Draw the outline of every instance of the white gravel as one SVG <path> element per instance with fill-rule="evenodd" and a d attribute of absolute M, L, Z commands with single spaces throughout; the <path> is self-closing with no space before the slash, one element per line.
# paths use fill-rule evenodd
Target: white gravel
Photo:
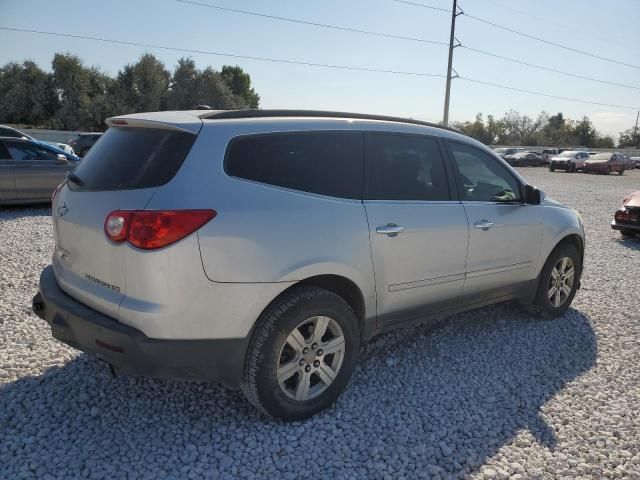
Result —
<path fill-rule="evenodd" d="M 0 209 L 0 479 L 37 478 L 329 478 L 486 478 L 490 479 L 603 478 L 640 478 L 640 240 L 624 240 L 608 224 L 623 195 L 640 188 L 640 170 L 625 173 L 624 177 L 554 173 L 541 169 L 522 169 L 525 176 L 555 198 L 581 211 L 587 230 L 586 270 L 573 306 L 564 317 L 548 322 L 535 320 L 513 305 L 494 306 L 378 338 L 363 356 L 351 384 L 334 408 L 303 423 L 285 424 L 262 417 L 239 394 L 214 385 L 178 383 L 136 378 L 112 378 L 104 365 L 51 339 L 48 327 L 28 309 L 42 268 L 48 263 L 53 246 L 48 208 Z"/>

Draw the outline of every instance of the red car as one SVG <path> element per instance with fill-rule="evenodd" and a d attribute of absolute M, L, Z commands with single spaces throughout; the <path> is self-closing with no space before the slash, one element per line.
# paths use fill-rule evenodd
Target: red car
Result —
<path fill-rule="evenodd" d="M 617 153 L 609 153 L 597 153 L 591 156 L 585 163 L 583 167 L 583 172 L 588 173 L 596 172 L 597 173 L 609 174 L 613 171 L 617 171 L 619 175 L 622 175 L 625 169 L 626 164 L 624 155 Z"/>
<path fill-rule="evenodd" d="M 623 199 L 623 206 L 615 212 L 614 220 L 611 225 L 613 229 L 620 231 L 623 236 L 631 236 L 640 234 L 640 191 L 636 191 Z"/>

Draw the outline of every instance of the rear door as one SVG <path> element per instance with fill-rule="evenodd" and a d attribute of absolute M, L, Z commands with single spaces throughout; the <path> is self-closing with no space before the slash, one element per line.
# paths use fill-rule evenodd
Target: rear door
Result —
<path fill-rule="evenodd" d="M 542 236 L 542 224 L 533 210 L 536 205 L 526 205 L 522 203 L 520 182 L 512 172 L 496 158 L 478 148 L 464 143 L 448 141 L 449 147 L 457 175 L 458 192 L 469 222 L 469 244 L 467 256 L 464 295 L 468 301 L 478 295 L 477 301 L 509 294 L 513 290 L 534 277 Z"/>
<path fill-rule="evenodd" d="M 468 234 L 467 218 L 460 202 L 453 199 L 440 141 L 436 137 L 387 133 L 371 133 L 366 137 L 366 183 L 364 204 L 367 213 L 375 275 L 379 321 L 381 326 L 401 320 L 406 320 L 443 309 L 460 296 L 464 281 Z"/>
<path fill-rule="evenodd" d="M 196 138 L 196 133 L 168 127 L 163 129 L 161 123 L 152 123 L 157 128 L 139 127 L 112 127 L 92 149 L 56 197 L 53 207 L 53 219 L 56 244 L 54 258 L 56 277 L 63 290 L 84 303 L 112 317 L 117 318 L 119 305 L 126 293 L 126 254 L 134 247 L 113 244 L 104 234 L 104 223 L 107 216 L 113 210 L 143 210 L 156 191 L 158 187 L 170 181 L 180 168 Z"/>
<path fill-rule="evenodd" d="M 0 142 L 0 202 L 4 201 L 13 200 L 15 199 L 15 180 L 13 168 L 13 162 L 3 142 Z"/>
<path fill-rule="evenodd" d="M 67 161 L 59 160 L 57 152 L 32 143 L 17 141 L 6 141 L 5 144 L 13 160 L 13 167 L 15 178 L 15 194 L 17 200 L 30 200 L 39 199 L 48 200 L 56 187 L 64 181 L 67 173 L 73 170 L 74 166 Z"/>

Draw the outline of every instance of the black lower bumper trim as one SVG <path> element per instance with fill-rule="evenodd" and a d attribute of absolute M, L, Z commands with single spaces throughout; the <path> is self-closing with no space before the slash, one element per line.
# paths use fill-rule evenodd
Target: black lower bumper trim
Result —
<path fill-rule="evenodd" d="M 211 381 L 221 383 L 230 388 L 238 389 L 241 378 L 248 338 L 193 340 L 170 340 L 149 338 L 140 331 L 92 309 L 64 293 L 57 284 L 52 265 L 43 270 L 40 279 L 40 290 L 33 300 L 33 311 L 50 325 L 53 337 L 74 348 L 93 355 L 107 362 L 120 373 L 129 373 L 158 378 Z"/>
<path fill-rule="evenodd" d="M 610 226 L 615 230 L 630 231 L 628 232 L 640 233 L 640 225 L 626 224 L 620 224 L 613 222 Z"/>

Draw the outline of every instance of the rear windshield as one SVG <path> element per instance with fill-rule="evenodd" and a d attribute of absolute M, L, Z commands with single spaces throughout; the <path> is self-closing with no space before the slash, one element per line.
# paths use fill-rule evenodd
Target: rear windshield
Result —
<path fill-rule="evenodd" d="M 112 127 L 94 145 L 75 171 L 75 175 L 81 182 L 69 182 L 70 189 L 79 190 L 118 190 L 151 188 L 165 184 L 174 177 L 187 155 L 197 136 L 193 134 L 162 129 Z"/>

